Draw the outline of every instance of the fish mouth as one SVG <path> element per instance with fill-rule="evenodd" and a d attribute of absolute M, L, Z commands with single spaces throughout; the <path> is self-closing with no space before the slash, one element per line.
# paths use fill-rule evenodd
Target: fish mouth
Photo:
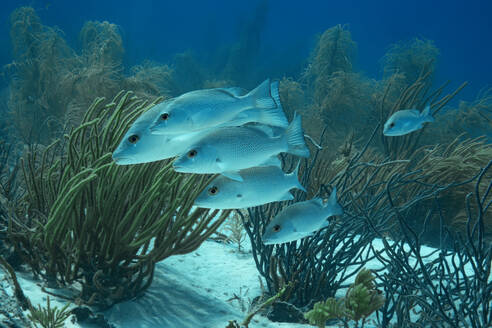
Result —
<path fill-rule="evenodd" d="M 133 164 L 133 158 L 129 157 L 120 156 L 116 155 L 113 155 L 112 158 L 114 162 L 118 165 L 128 165 Z"/>
<path fill-rule="evenodd" d="M 186 171 L 186 167 L 177 165 L 175 165 L 173 163 L 173 167 L 174 171 L 183 173 L 187 173 Z"/>
<path fill-rule="evenodd" d="M 196 200 L 195 201 L 193 205 L 199 208 L 210 208 L 208 209 L 213 208 L 211 207 L 205 202 L 200 201 Z"/>
<path fill-rule="evenodd" d="M 270 245 L 275 244 L 271 238 L 267 236 L 262 236 L 262 238 L 261 239 L 264 245 Z"/>
<path fill-rule="evenodd" d="M 388 136 L 399 136 L 400 134 L 390 131 L 383 131 L 383 135 Z"/>

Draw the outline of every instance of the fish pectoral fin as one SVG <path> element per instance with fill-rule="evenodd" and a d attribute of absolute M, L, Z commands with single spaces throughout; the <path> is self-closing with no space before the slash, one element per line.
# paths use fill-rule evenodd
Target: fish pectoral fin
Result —
<path fill-rule="evenodd" d="M 234 171 L 229 171 L 227 172 L 222 172 L 221 174 L 226 177 L 233 180 L 242 182 L 243 180 L 243 179 L 239 173 L 240 172 Z"/>
<path fill-rule="evenodd" d="M 288 192 L 284 194 L 280 197 L 279 201 L 293 200 L 294 199 L 293 195 L 289 192 Z"/>
<path fill-rule="evenodd" d="M 271 138 L 275 138 L 275 134 L 273 128 L 270 126 L 265 125 L 261 124 L 257 124 L 255 125 L 251 125 L 247 128 L 259 131 L 260 131 L 266 135 Z M 244 112 L 242 112 L 247 114 L 250 113 L 254 115 L 257 111 L 258 112 L 262 110 L 258 110 L 254 109 L 256 110 L 249 110 Z"/>
<path fill-rule="evenodd" d="M 226 168 L 225 164 L 220 158 L 216 158 L 216 164 L 220 170 L 226 170 Z"/>
<path fill-rule="evenodd" d="M 252 110 L 249 110 L 242 112 L 237 115 L 232 119 L 221 125 L 224 126 L 241 126 L 247 123 L 251 122 L 256 121 L 255 117 L 249 115 L 251 112 L 251 114 L 255 114 L 256 113 Z M 219 127 L 221 126 L 220 124 Z"/>

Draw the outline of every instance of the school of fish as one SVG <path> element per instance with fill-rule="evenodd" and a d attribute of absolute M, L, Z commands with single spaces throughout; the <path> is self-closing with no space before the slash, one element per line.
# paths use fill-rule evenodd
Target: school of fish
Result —
<path fill-rule="evenodd" d="M 203 191 L 194 202 L 197 207 L 220 209 L 241 209 L 278 201 L 293 200 L 292 189 L 306 190 L 298 180 L 298 168 L 287 174 L 281 169 L 280 153 L 288 153 L 301 157 L 310 157 L 310 151 L 306 144 L 300 116 L 296 114 L 289 124 L 280 102 L 278 81 L 272 82 L 268 79 L 249 92 L 237 87 L 195 90 L 155 105 L 135 120 L 113 153 L 113 160 L 120 165 L 138 164 L 174 158 L 173 167 L 176 172 L 200 174 L 219 174 Z M 279 244 L 297 240 L 311 235 L 327 225 L 329 217 L 343 214 L 343 208 L 338 204 L 335 187 L 326 203 L 320 197 L 303 202 L 298 202 L 284 208 L 266 227 L 263 239 L 264 244 Z"/>

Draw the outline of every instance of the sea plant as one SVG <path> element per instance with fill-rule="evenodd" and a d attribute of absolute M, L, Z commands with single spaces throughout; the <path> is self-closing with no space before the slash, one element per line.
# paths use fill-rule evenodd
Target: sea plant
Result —
<path fill-rule="evenodd" d="M 304 108 L 305 104 L 305 93 L 300 83 L 291 78 L 284 77 L 279 84 L 279 95 L 283 109 L 290 122 L 293 117 L 295 112 L 302 112 Z"/>
<path fill-rule="evenodd" d="M 238 252 L 242 252 L 242 245 L 246 238 L 246 233 L 245 233 L 242 221 L 240 217 L 237 213 L 234 213 L 225 221 L 224 228 L 228 233 L 227 239 L 237 245 Z"/>
<path fill-rule="evenodd" d="M 404 75 L 406 86 L 413 84 L 423 72 L 428 71 L 432 77 L 435 71 L 435 68 L 439 54 L 439 49 L 437 48 L 432 40 L 415 38 L 409 41 L 403 41 L 391 45 L 389 49 L 382 59 L 383 69 L 385 77 L 388 77 L 396 73 Z M 428 88 L 432 82 L 431 78 L 427 83 Z"/>
<path fill-rule="evenodd" d="M 27 188 L 25 213 L 11 224 L 10 238 L 15 242 L 17 250 L 31 266 L 34 272 L 65 286 L 71 286 L 75 292 L 70 298 L 74 301 L 106 307 L 125 299 L 133 297 L 144 291 L 151 284 L 155 264 L 172 255 L 188 253 L 199 247 L 202 242 L 218 228 L 228 215 L 228 210 L 221 213 L 192 207 L 195 198 L 213 177 L 174 173 L 170 161 L 131 166 L 120 166 L 112 162 L 111 154 L 134 119 L 151 107 L 159 100 L 150 103 L 134 96 L 132 92 L 121 92 L 107 105 L 102 98 L 97 98 L 86 113 L 81 125 L 50 146 L 40 154 L 34 149 L 24 161 L 23 170 Z"/>
<path fill-rule="evenodd" d="M 263 310 L 269 307 L 278 300 L 282 298 L 283 294 L 292 286 L 286 285 L 276 294 L 272 296 L 257 306 L 253 311 L 249 312 L 242 322 L 239 325 L 236 320 L 231 320 L 226 328 L 239 328 L 243 327 L 248 328 L 255 315 L 256 315 Z"/>
<path fill-rule="evenodd" d="M 492 245 L 485 238 L 486 227 L 485 223 L 486 215 L 492 205 L 492 178 L 490 172 L 492 165 L 492 160 L 466 181 L 450 183 L 445 185 L 427 184 L 424 192 L 414 196 L 404 204 L 395 203 L 395 199 L 400 196 L 396 183 L 402 183 L 410 188 L 414 185 L 420 185 L 420 180 L 396 172 L 386 185 L 386 196 L 390 204 L 387 214 L 391 214 L 400 226 L 401 236 L 398 240 L 391 240 L 379 232 L 369 217 L 368 222 L 384 244 L 384 251 L 374 250 L 378 260 L 385 266 L 385 272 L 377 273 L 378 283 L 383 289 L 387 299 L 384 305 L 378 313 L 378 323 L 383 327 L 392 327 L 393 323 L 400 327 L 489 327 L 492 323 L 492 311 L 490 307 L 492 299 L 492 286 L 491 277 Z M 441 224 L 440 237 L 443 245 L 447 245 L 446 239 L 450 237 L 446 228 L 441 223 L 445 221 L 446 209 L 440 198 L 442 192 L 474 181 L 474 190 L 464 196 L 464 208 L 467 214 L 466 228 L 464 234 L 452 239 L 451 247 L 434 249 L 425 247 L 422 243 L 422 237 L 432 216 L 437 215 Z M 405 219 L 406 213 L 411 213 L 416 208 L 424 208 L 424 223 L 420 225 L 413 225 Z M 429 200 L 433 200 L 431 206 L 421 206 Z"/>
<path fill-rule="evenodd" d="M 15 146 L 4 141 L 0 139 L 0 255 L 4 255 L 7 259 L 8 262 L 15 266 L 19 265 L 19 259 L 13 254 L 8 241 L 8 233 L 9 219 L 14 212 L 19 208 L 24 191 L 21 185 L 19 170 L 19 166 L 14 155 Z"/>
<path fill-rule="evenodd" d="M 8 115 L 18 135 L 26 144 L 39 143 L 46 145 L 75 126 L 79 125 L 87 109 L 95 97 L 113 98 L 121 89 L 130 89 L 140 96 L 151 97 L 160 94 L 169 95 L 168 88 L 172 84 L 169 67 L 156 65 L 143 71 L 136 69 L 131 77 L 124 76 L 122 66 L 124 51 L 121 34 L 117 26 L 108 22 L 88 21 L 83 27 L 80 33 L 81 49 L 80 54 L 69 47 L 63 36 L 63 32 L 56 28 L 44 25 L 32 7 L 19 7 L 10 16 L 10 31 L 14 60 L 4 68 L 9 80 L 10 94 L 8 104 Z"/>
<path fill-rule="evenodd" d="M 61 328 L 65 327 L 65 321 L 69 318 L 71 314 L 68 308 L 71 303 L 67 303 L 61 308 L 51 306 L 49 296 L 47 296 L 47 300 L 46 307 L 42 307 L 39 304 L 37 308 L 30 307 L 28 317 L 37 328 L 38 325 L 43 328 Z"/>
<path fill-rule="evenodd" d="M 350 31 L 341 25 L 337 25 L 325 31 L 321 36 L 311 56 L 310 63 L 303 75 L 303 79 L 307 81 L 309 86 L 314 87 L 314 102 L 320 104 L 325 97 L 325 92 L 329 85 L 329 81 L 332 75 L 337 72 L 344 72 L 348 73 L 352 72 L 352 62 L 354 58 L 356 46 L 351 37 Z"/>
<path fill-rule="evenodd" d="M 340 139 L 342 135 L 349 133 L 351 128 L 356 128 L 353 122 L 363 122 L 367 125 L 372 110 L 370 104 L 366 102 L 376 85 L 372 81 L 353 71 L 352 64 L 355 56 L 356 44 L 351 38 L 350 32 L 345 26 L 337 25 L 327 30 L 321 35 L 311 56 L 309 64 L 302 76 L 301 80 L 307 87 L 306 94 L 311 100 L 312 114 L 318 112 L 328 130 L 328 136 L 331 141 L 335 138 Z"/>
<path fill-rule="evenodd" d="M 365 227 L 364 222 L 351 214 L 355 211 L 350 209 L 350 205 L 357 196 L 352 196 L 347 192 L 360 183 L 358 172 L 372 167 L 359 162 L 361 153 L 353 156 L 350 167 L 336 174 L 325 184 L 321 184 L 317 192 L 320 197 L 328 197 L 330 189 L 328 186 L 337 186 L 339 202 L 349 214 L 343 215 L 337 220 L 332 219 L 329 225 L 312 236 L 293 242 L 277 245 L 265 245 L 261 238 L 268 223 L 284 207 L 294 202 L 306 200 L 306 194 L 301 192 L 294 192 L 294 200 L 287 202 L 269 204 L 253 208 L 248 208 L 248 216 L 247 221 L 243 214 L 238 212 L 243 218 L 243 222 L 251 242 L 254 259 L 258 270 L 265 280 L 268 294 L 274 295 L 290 282 L 291 286 L 281 299 L 299 308 L 307 307 L 313 302 L 335 296 L 336 292 L 341 288 L 348 287 L 347 281 L 356 274 L 359 269 L 372 258 L 368 248 L 373 236 Z M 300 180 L 303 185 L 309 186 L 312 181 L 317 178 L 313 169 L 319 156 L 319 149 L 309 161 L 304 162 L 301 166 Z M 285 163 L 287 171 L 292 170 L 297 160 L 286 159 Z"/>
<path fill-rule="evenodd" d="M 259 272 L 265 278 L 268 291 L 273 294 L 288 282 L 297 282 L 283 300 L 302 308 L 314 301 L 333 297 L 339 289 L 344 287 L 348 279 L 369 260 L 374 252 L 368 251 L 375 234 L 364 221 L 369 220 L 379 234 L 399 240 L 403 232 L 391 208 L 398 206 L 402 220 L 418 226 L 427 225 L 431 222 L 446 222 L 438 217 L 426 215 L 427 206 L 431 206 L 434 198 L 439 196 L 444 204 L 445 199 L 454 199 L 465 190 L 470 190 L 470 173 L 476 167 L 485 165 L 490 153 L 490 146 L 477 140 L 463 140 L 433 148 L 421 147 L 408 159 L 396 160 L 389 160 L 369 148 L 380 127 L 376 126 L 369 141 L 362 148 L 347 152 L 348 156 L 336 163 L 317 166 L 318 153 L 315 152 L 310 164 L 305 163 L 301 166 L 300 181 L 307 186 L 314 184 L 318 186 L 317 194 L 325 198 L 329 194 L 327 186 L 337 186 L 339 201 L 345 212 L 338 220 L 332 220 L 328 226 L 312 236 L 298 241 L 274 246 L 264 245 L 261 239 L 265 226 L 286 203 L 277 203 L 248 209 L 248 219 L 244 223 L 251 241 L 253 254 Z M 396 195 L 390 199 L 387 194 L 388 183 Z M 457 215 L 460 209 L 450 208 L 448 215 Z M 303 200 L 306 196 L 296 192 L 295 201 Z M 433 242 L 438 234 L 443 230 L 432 230 Z M 475 209 L 477 204 L 471 202 L 471 208 Z M 395 174 L 402 178 L 394 181 Z M 484 193 L 484 188 L 480 186 L 480 191 Z"/>
<path fill-rule="evenodd" d="M 347 290 L 345 297 L 339 299 L 333 298 L 329 298 L 325 301 L 315 303 L 313 309 L 305 313 L 305 318 L 308 319 L 310 324 L 315 325 L 321 328 L 325 327 L 328 320 L 333 319 L 337 319 L 342 321 L 345 327 L 349 327 L 349 321 L 355 321 L 355 327 L 358 327 L 358 323 L 362 318 L 362 327 L 365 321 L 372 313 L 376 311 L 384 304 L 385 300 L 380 291 L 376 289 L 374 282 L 375 277 L 371 271 L 363 268 L 359 272 L 356 277 L 354 282 Z"/>
<path fill-rule="evenodd" d="M 6 67 L 10 78 L 10 98 L 8 104 L 10 117 L 19 135 L 25 143 L 30 143 L 36 141 L 48 142 L 53 135 L 54 128 L 52 124 L 64 116 L 65 107 L 59 103 L 65 99 L 61 94 L 62 90 L 60 86 L 63 75 L 74 67 L 73 52 L 62 37 L 58 29 L 44 26 L 32 7 L 20 7 L 13 12 L 10 17 L 10 33 L 12 44 L 14 61 Z"/>
<path fill-rule="evenodd" d="M 481 90 L 474 101 L 460 101 L 458 105 L 447 110 L 441 115 L 440 120 L 443 123 L 433 129 L 437 129 L 436 134 L 439 134 L 439 139 L 442 140 L 447 136 L 465 133 L 471 137 L 486 136 L 490 140 L 492 140 L 492 88 Z"/>

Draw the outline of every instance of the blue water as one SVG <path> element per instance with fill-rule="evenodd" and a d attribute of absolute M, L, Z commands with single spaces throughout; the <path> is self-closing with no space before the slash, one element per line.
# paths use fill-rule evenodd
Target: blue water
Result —
<path fill-rule="evenodd" d="M 78 1 L 23 1 L 3 0 L 0 15 L 0 65 L 12 62 L 9 35 L 9 15 L 16 8 L 23 5 L 34 6 L 44 25 L 55 25 L 65 32 L 65 36 L 72 47 L 77 47 L 78 33 L 86 20 L 105 20 L 120 25 L 124 39 L 125 53 L 125 66 L 129 67 L 148 59 L 164 63 L 169 62 L 174 54 L 192 49 L 195 53 L 213 54 L 218 47 L 237 41 L 246 26 L 255 26 L 260 30 L 259 69 L 272 77 L 295 76 L 301 72 L 314 45 L 316 35 L 337 24 L 347 24 L 354 40 L 358 46 L 356 68 L 371 77 L 380 79 L 382 72 L 380 59 L 392 43 L 417 37 L 434 40 L 441 53 L 439 58 L 436 83 L 450 79 L 454 87 L 467 80 L 471 83 L 460 95 L 461 99 L 474 99 L 479 90 L 491 85 L 492 60 L 492 0 L 450 1 L 441 0 L 385 1 L 289 1 L 271 0 L 258 12 L 259 0 L 243 1 L 98 1 L 94 0 Z"/>

